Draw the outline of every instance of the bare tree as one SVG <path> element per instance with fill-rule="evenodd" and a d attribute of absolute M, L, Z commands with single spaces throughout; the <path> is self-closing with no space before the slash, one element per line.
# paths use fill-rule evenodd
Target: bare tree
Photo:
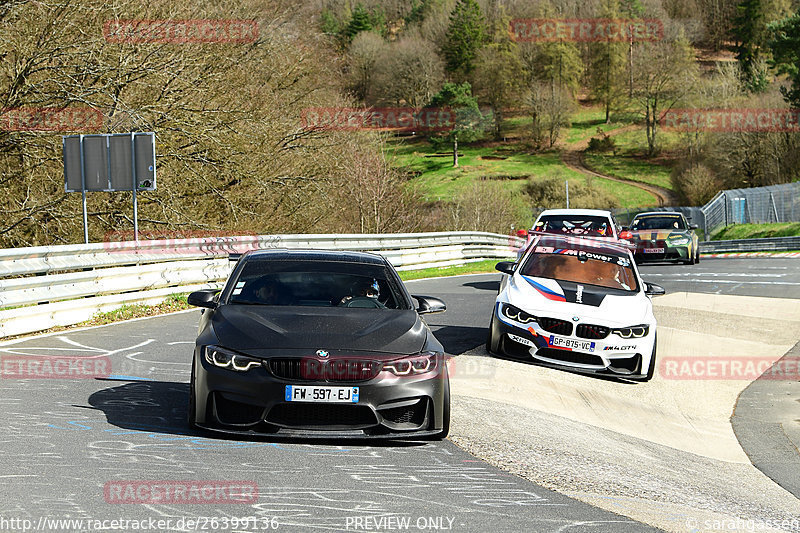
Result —
<path fill-rule="evenodd" d="M 537 82 L 532 85 L 528 98 L 529 108 L 532 119 L 532 141 L 538 148 L 547 143 L 547 147 L 551 147 L 557 142 L 561 129 L 570 125 L 570 117 L 575 107 L 573 98 L 564 87 L 555 87 L 550 83 Z"/>
<path fill-rule="evenodd" d="M 325 215 L 321 207 L 330 180 L 347 172 L 330 164 L 344 134 L 304 127 L 300 114 L 308 107 L 353 105 L 339 96 L 338 65 L 324 38 L 306 31 L 307 9 L 294 1 L 238 0 L 224 5 L 120 2 L 112 5 L 96 1 L 55 4 L 20 2 L 9 6 L 0 40 L 0 98 L 3 108 L 89 108 L 102 112 L 102 132 L 155 131 L 157 145 L 158 191 L 141 193 L 139 216 L 143 232 L 150 228 L 187 228 L 251 232 L 302 231 Z M 64 193 L 60 143 L 61 133 L 86 133 L 80 126 L 62 131 L 13 131 L 0 134 L 0 246 L 18 246 L 79 241 L 82 233 L 79 195 Z M 249 20 L 257 13 L 258 30 L 254 38 L 237 42 L 195 43 L 107 41 L 103 36 L 104 23 L 121 19 L 183 20 L 196 18 Z M 132 227 L 129 193 L 93 193 L 89 195 L 90 239 L 101 240 L 107 232 Z"/>
<path fill-rule="evenodd" d="M 334 227 L 346 232 L 373 233 L 388 233 L 402 231 L 414 231 L 425 227 L 426 223 L 424 211 L 415 190 L 408 185 L 387 158 L 384 138 L 378 137 L 378 149 L 364 147 L 354 138 L 349 138 L 343 142 L 340 162 L 347 167 L 347 174 L 338 178 L 329 192 L 328 212 L 333 213 L 336 220 Z"/>
<path fill-rule="evenodd" d="M 392 105 L 406 105 L 414 107 L 421 107 L 427 104 L 435 93 L 439 90 L 444 79 L 444 65 L 432 43 L 415 35 L 403 38 L 386 49 L 375 68 L 374 80 L 375 100 Z"/>
<path fill-rule="evenodd" d="M 530 225 L 529 210 L 520 194 L 507 187 L 502 183 L 492 181 L 488 180 L 475 181 L 466 187 L 447 205 L 448 221 L 448 229 L 459 231 L 488 231 L 504 234 L 509 232 L 512 226 L 525 227 Z"/>
<path fill-rule="evenodd" d="M 385 56 L 388 45 L 381 36 L 373 32 L 360 32 L 353 40 L 348 51 L 348 61 L 350 85 L 356 97 L 362 101 L 366 101 L 370 95 L 374 95 L 373 84 L 374 74 L 379 63 Z"/>
<path fill-rule="evenodd" d="M 657 135 L 659 121 L 663 115 L 689 94 L 695 85 L 697 70 L 691 47 L 685 38 L 680 34 L 674 39 L 667 39 L 662 41 L 640 43 L 634 54 L 634 74 L 633 97 L 638 103 L 644 120 L 649 154 L 654 154 L 657 148 Z"/>

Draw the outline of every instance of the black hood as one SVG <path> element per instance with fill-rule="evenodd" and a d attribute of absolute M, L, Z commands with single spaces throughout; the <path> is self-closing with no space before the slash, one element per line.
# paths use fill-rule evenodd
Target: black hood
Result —
<path fill-rule="evenodd" d="M 556 280 L 562 291 L 567 302 L 593 306 L 597 307 L 601 306 L 606 296 L 611 295 L 621 295 L 631 294 L 623 290 L 593 285 L 580 284 L 563 280 Z"/>
<path fill-rule="evenodd" d="M 221 346 L 255 355 L 266 355 L 274 350 L 309 351 L 313 354 L 316 350 L 381 352 L 397 354 L 411 354 L 420 352 L 425 345 L 427 330 L 415 310 L 370 309 L 326 307 L 296 307 L 237 305 L 223 305 L 216 309 L 211 320 L 212 327 Z"/>

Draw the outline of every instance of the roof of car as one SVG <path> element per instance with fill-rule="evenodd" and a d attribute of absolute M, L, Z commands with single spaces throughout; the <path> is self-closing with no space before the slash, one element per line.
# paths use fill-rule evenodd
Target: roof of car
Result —
<path fill-rule="evenodd" d="M 623 243 L 605 238 L 575 237 L 570 237 L 553 234 L 542 234 L 536 244 L 556 248 L 560 248 L 569 249 L 573 246 L 582 251 L 603 254 L 609 254 L 627 256 L 630 254 L 630 246 Z"/>
<path fill-rule="evenodd" d="M 255 250 L 247 252 L 244 257 L 248 260 L 252 260 L 256 259 L 261 260 L 265 259 L 277 261 L 289 260 L 294 261 L 345 262 L 378 265 L 386 265 L 385 258 L 377 254 L 365 252 L 334 250 L 280 249 L 269 249 L 267 250 Z"/>
<path fill-rule="evenodd" d="M 639 213 L 633 217 L 636 218 L 640 217 L 659 216 L 668 216 L 672 217 L 677 216 L 682 216 L 682 213 L 678 212 L 664 211 L 657 211 L 655 212 L 647 212 Z"/>
<path fill-rule="evenodd" d="M 611 217 L 611 212 L 607 210 L 591 209 L 546 209 L 539 216 L 560 215 L 594 216 L 604 216 Z"/>

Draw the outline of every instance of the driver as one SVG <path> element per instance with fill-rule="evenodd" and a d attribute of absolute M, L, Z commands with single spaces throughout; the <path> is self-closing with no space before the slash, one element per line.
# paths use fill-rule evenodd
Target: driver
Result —
<path fill-rule="evenodd" d="M 377 280 L 373 279 L 362 279 L 352 284 L 350 290 L 351 294 L 342 298 L 340 305 L 346 303 L 354 298 L 360 297 L 373 299 L 377 301 L 380 294 L 380 288 Z"/>

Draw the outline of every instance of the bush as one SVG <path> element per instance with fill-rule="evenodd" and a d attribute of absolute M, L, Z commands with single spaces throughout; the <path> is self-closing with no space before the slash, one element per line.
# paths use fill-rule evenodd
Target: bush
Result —
<path fill-rule="evenodd" d="M 671 178 L 672 183 L 675 190 L 688 205 L 696 206 L 703 205 L 711 199 L 722 187 L 722 181 L 716 177 L 712 171 L 703 164 L 696 163 L 694 164 L 686 164 L 678 166 L 673 172 Z"/>
<path fill-rule="evenodd" d="M 599 137 L 592 137 L 589 141 L 587 151 L 598 152 L 611 152 L 616 154 L 616 144 L 613 138 L 598 129 Z"/>
<path fill-rule="evenodd" d="M 447 207 L 448 222 L 447 229 L 458 231 L 486 231 L 504 234 L 508 233 L 512 226 L 519 227 L 530 227 L 532 222 L 529 209 L 526 205 L 522 195 L 511 190 L 503 182 L 483 181 L 476 181 L 459 193 L 456 197 Z"/>
<path fill-rule="evenodd" d="M 547 177 L 531 178 L 524 187 L 523 191 L 529 197 L 531 206 L 547 208 L 559 208 L 566 207 L 566 191 L 565 182 L 569 179 L 560 175 L 552 175 Z M 601 209 L 610 209 L 619 207 L 619 202 L 613 195 L 594 186 L 590 177 L 585 184 L 571 181 L 569 185 L 569 192 L 570 208 Z"/>

